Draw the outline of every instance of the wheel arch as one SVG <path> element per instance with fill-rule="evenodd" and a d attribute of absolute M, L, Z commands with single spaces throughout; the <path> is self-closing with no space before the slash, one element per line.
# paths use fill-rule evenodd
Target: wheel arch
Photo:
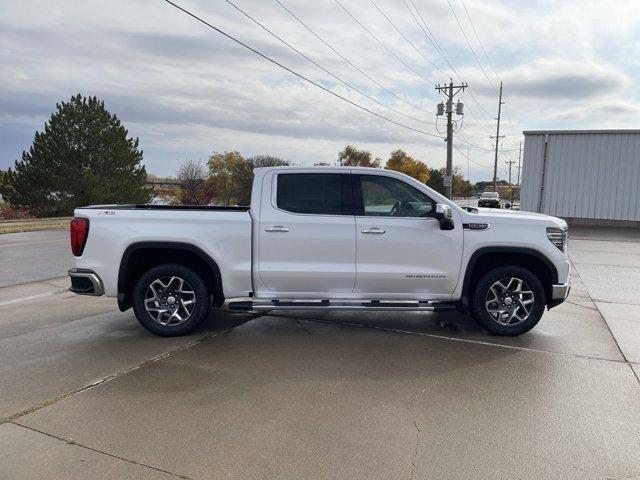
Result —
<path fill-rule="evenodd" d="M 221 273 L 217 263 L 208 254 L 198 247 L 190 243 L 157 241 L 145 241 L 134 243 L 128 246 L 123 253 L 118 271 L 117 292 L 119 310 L 124 311 L 132 307 L 131 293 L 136 282 L 145 271 L 157 265 L 168 263 L 177 263 L 192 269 L 202 277 L 213 300 L 213 304 L 219 306 L 224 302 L 224 297 Z"/>
<path fill-rule="evenodd" d="M 507 247 L 494 246 L 490 247 L 483 247 L 475 251 L 471 256 L 467 264 L 461 294 L 461 306 L 463 311 L 469 311 L 469 299 L 472 295 L 474 286 L 482 273 L 491 268 L 503 265 L 518 265 L 530 270 L 539 277 L 545 291 L 546 303 L 550 306 L 552 285 L 558 282 L 558 270 L 548 257 L 538 250 L 524 247 Z"/>

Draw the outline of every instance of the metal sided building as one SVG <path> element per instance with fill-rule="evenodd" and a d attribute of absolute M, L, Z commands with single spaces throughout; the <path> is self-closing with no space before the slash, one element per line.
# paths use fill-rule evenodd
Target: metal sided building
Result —
<path fill-rule="evenodd" d="M 575 224 L 640 226 L 640 130 L 551 130 L 547 131 L 524 131 L 525 138 L 521 190 L 520 210 L 539 212 L 563 218 Z"/>

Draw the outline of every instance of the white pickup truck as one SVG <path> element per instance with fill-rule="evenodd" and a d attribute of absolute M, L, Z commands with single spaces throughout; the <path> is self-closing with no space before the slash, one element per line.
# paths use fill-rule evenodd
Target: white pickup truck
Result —
<path fill-rule="evenodd" d="M 570 287 L 570 268 L 567 253 L 567 224 L 561 219 L 539 214 L 501 210 L 464 209 L 409 176 L 389 170 L 337 167 L 279 167 L 256 169 L 250 207 L 156 206 L 152 205 L 94 206 L 76 209 L 71 225 L 71 245 L 77 267 L 69 271 L 73 293 L 117 297 L 122 312 L 132 307 L 139 322 L 153 333 L 169 336 L 185 334 L 197 328 L 215 307 L 246 311 L 298 309 L 404 310 L 427 311 L 459 310 L 469 314 L 488 332 L 499 335 L 520 335 L 536 325 L 545 310 L 565 301 Z"/>

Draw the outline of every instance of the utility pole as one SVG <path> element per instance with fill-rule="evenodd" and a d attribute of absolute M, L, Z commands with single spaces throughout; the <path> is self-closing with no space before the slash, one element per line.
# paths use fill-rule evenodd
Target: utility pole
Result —
<path fill-rule="evenodd" d="M 452 172 L 453 138 L 453 125 L 452 121 L 453 107 L 453 99 L 456 94 L 468 87 L 465 83 L 455 86 L 451 79 L 449 85 L 437 85 L 436 90 L 444 93 L 447 99 L 446 104 L 440 103 L 438 106 L 437 115 L 442 115 L 446 109 L 447 121 L 447 156 L 446 171 L 444 179 L 445 192 L 445 196 L 450 199 L 452 198 Z M 463 115 L 463 104 L 459 102 L 456 106 L 456 115 Z"/>
<path fill-rule="evenodd" d="M 517 174 L 517 179 L 518 197 L 520 201 L 520 178 L 521 166 L 522 146 L 522 142 L 520 142 L 519 149 L 518 165 Z"/>
<path fill-rule="evenodd" d="M 497 176 L 498 154 L 499 142 L 501 138 L 505 138 L 500 136 L 500 128 L 501 110 L 501 106 L 504 102 L 502 100 L 502 81 L 500 84 L 499 99 L 498 108 L 497 127 L 495 139 L 496 143 L 495 144 L 494 174 L 493 181 L 493 191 L 495 192 L 497 189 Z"/>
<path fill-rule="evenodd" d="M 468 146 L 467 149 L 467 182 L 468 186 L 467 191 L 467 206 L 470 206 L 470 192 L 471 188 L 470 179 L 470 150 Z"/>
<path fill-rule="evenodd" d="M 509 170 L 508 171 L 508 181 L 511 197 L 511 205 L 513 205 L 513 188 L 511 183 L 512 179 L 512 164 L 517 163 L 513 160 L 509 160 L 511 161 L 504 162 L 509 165 L 508 166 Z"/>

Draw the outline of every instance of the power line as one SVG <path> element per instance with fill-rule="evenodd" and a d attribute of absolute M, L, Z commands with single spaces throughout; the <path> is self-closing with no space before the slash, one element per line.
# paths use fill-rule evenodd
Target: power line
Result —
<path fill-rule="evenodd" d="M 451 0 L 447 0 L 447 2 L 455 19 L 458 26 L 462 33 L 469 48 L 480 68 L 484 76 L 487 80 L 492 88 L 497 92 L 495 87 L 492 82 L 489 78 L 481 63 L 466 34 L 450 1 Z"/>
<path fill-rule="evenodd" d="M 406 0 L 402 0 L 405 6 L 412 16 L 414 20 L 420 28 L 429 42 L 433 45 L 436 50 L 442 57 L 449 66 L 454 73 L 458 76 L 461 81 L 464 81 L 460 75 L 453 66 L 449 60 L 446 56 L 443 50 L 440 46 L 435 36 L 431 31 L 428 25 L 422 16 L 416 5 L 413 0 L 410 0 L 416 11 L 416 12 L 424 24 L 424 28 L 406 2 Z"/>
<path fill-rule="evenodd" d="M 420 55 L 431 65 L 437 70 L 443 74 L 447 76 L 447 73 L 443 71 L 425 55 L 423 54 L 421 50 L 416 47 L 414 43 L 409 40 L 404 34 L 391 20 L 378 6 L 373 0 L 369 0 L 370 2 L 375 8 L 387 21 L 402 37 L 416 52 Z"/>
<path fill-rule="evenodd" d="M 464 0 L 461 0 L 462 5 L 469 21 L 472 27 L 475 37 L 481 48 L 487 61 L 493 72 L 500 81 L 502 81 L 502 79 L 496 70 L 488 55 L 486 50 L 482 42 L 479 37 L 475 26 L 472 20 L 469 12 L 467 8 Z"/>
<path fill-rule="evenodd" d="M 470 156 L 463 152 L 458 146 L 454 145 L 454 148 L 461 154 L 469 161 L 482 168 L 492 169 L 493 167 L 487 165 L 483 165 L 471 159 Z"/>
<path fill-rule="evenodd" d="M 458 139 L 464 143 L 478 150 L 493 152 L 493 149 L 491 148 L 482 147 L 467 140 L 463 137 L 458 135 Z"/>
<path fill-rule="evenodd" d="M 497 79 L 502 83 L 502 78 L 496 69 L 488 54 L 486 49 L 478 34 L 477 30 L 466 5 L 465 0 L 460 0 L 462 4 L 464 10 L 471 26 L 475 37 L 482 50 L 483 54 Z M 510 110 L 508 104 L 509 103 L 505 103 L 505 112 L 507 117 L 511 120 Z"/>
<path fill-rule="evenodd" d="M 414 8 L 416 13 L 422 22 L 422 25 L 405 0 L 402 0 L 405 6 L 427 39 L 434 47 L 453 71 L 460 81 L 464 83 L 464 80 L 460 73 L 456 70 L 440 45 L 434 33 L 433 33 L 414 0 L 410 0 L 412 5 Z M 481 111 L 490 120 L 492 117 L 484 108 L 475 96 L 472 91 L 469 91 L 471 98 Z M 481 120 L 476 117 L 472 110 L 468 110 L 476 120 L 480 124 L 485 128 L 488 128 L 482 123 L 487 120 Z"/>
<path fill-rule="evenodd" d="M 401 63 L 415 74 L 424 80 L 434 84 L 436 83 L 415 69 L 401 58 L 389 48 L 351 13 L 339 0 L 334 0 L 354 21 L 382 47 L 399 62 Z"/>
<path fill-rule="evenodd" d="M 394 120 L 369 109 L 349 99 L 338 94 L 318 83 L 282 64 L 224 31 L 170 0 L 163 0 L 163 1 L 224 36 L 243 47 L 249 50 L 264 59 L 303 80 L 344 101 L 379 118 L 406 129 L 425 135 L 437 138 L 442 138 L 438 135 L 420 130 Z"/>
<path fill-rule="evenodd" d="M 392 91 L 388 89 L 378 81 L 353 63 L 330 44 L 321 37 L 279 0 L 274 0 L 286 11 L 307 30 L 326 46 L 344 61 L 368 79 L 386 92 L 403 102 L 423 112 L 423 108 L 409 101 Z"/>
<path fill-rule="evenodd" d="M 272 31 L 235 4 L 230 0 L 224 0 L 230 5 L 239 12 L 268 33 L 292 50 L 317 67 L 347 87 L 355 91 L 382 107 L 410 119 L 424 124 L 435 125 L 435 123 L 422 120 L 413 116 L 406 114 L 387 105 L 352 85 L 337 75 L 333 73 L 312 59 Z"/>
<path fill-rule="evenodd" d="M 494 152 L 494 148 L 489 148 L 480 146 L 474 143 L 467 140 L 463 137 L 459 135 L 458 134 L 457 139 L 473 148 L 478 150 L 490 152 Z M 519 149 L 516 148 L 512 149 L 500 149 L 500 152 L 511 152 L 516 151 Z"/>

